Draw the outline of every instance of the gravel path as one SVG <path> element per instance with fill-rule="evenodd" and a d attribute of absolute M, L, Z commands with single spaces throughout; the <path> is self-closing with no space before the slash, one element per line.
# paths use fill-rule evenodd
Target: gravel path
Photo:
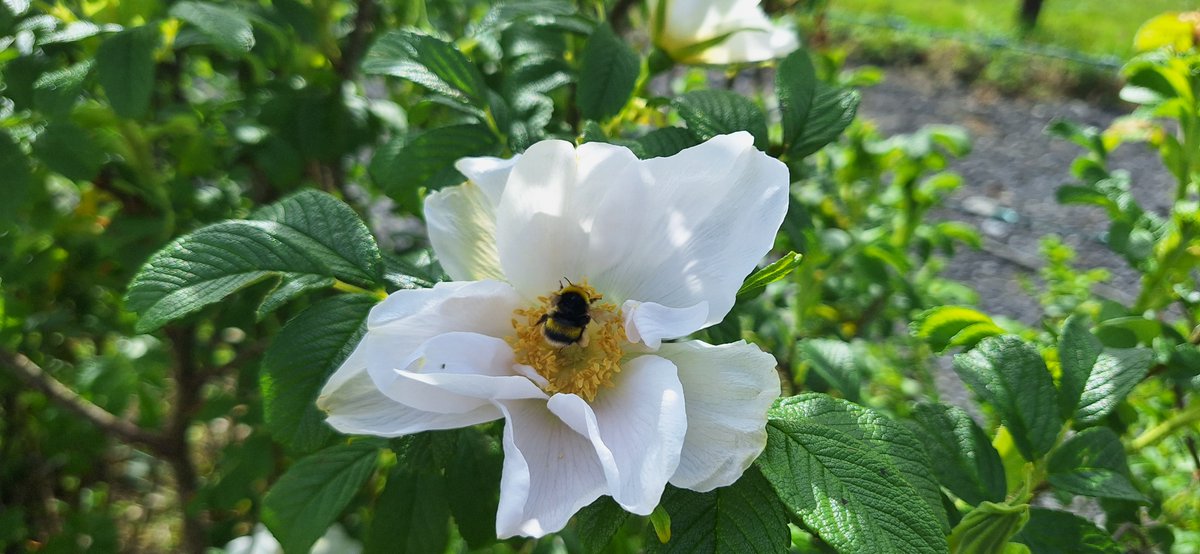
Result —
<path fill-rule="evenodd" d="M 860 116 L 874 121 L 884 135 L 912 132 L 927 124 L 944 123 L 964 126 L 973 138 L 973 152 L 950 166 L 964 177 L 965 183 L 933 217 L 966 221 L 982 231 L 986 239 L 983 251 L 962 250 L 947 267 L 946 276 L 966 283 L 978 290 L 984 311 L 1033 324 L 1041 317 L 1041 306 L 1020 284 L 1020 276 L 1037 277 L 1033 268 L 1043 264 L 1039 248 L 1040 237 L 1055 233 L 1079 253 L 1074 266 L 1082 270 L 1101 266 L 1110 270 L 1113 278 L 1099 293 L 1128 303 L 1138 290 L 1137 274 L 1100 242 L 1109 221 L 1100 208 L 1058 205 L 1054 190 L 1072 180 L 1069 167 L 1081 148 L 1043 133 L 1048 124 L 1059 118 L 1103 128 L 1122 113 L 1105 110 L 1077 100 L 1037 101 L 983 95 L 956 83 L 935 82 L 925 70 L 889 67 L 883 84 L 864 90 Z M 1110 158 L 1110 167 L 1128 170 L 1133 178 L 1133 192 L 1145 209 L 1163 214 L 1168 211 L 1173 183 L 1153 150 L 1135 143 L 1118 149 Z"/>

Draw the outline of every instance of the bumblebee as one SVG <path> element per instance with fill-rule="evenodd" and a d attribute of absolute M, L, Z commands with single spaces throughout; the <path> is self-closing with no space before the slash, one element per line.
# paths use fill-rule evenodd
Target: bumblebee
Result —
<path fill-rule="evenodd" d="M 602 297 L 596 296 L 592 297 L 586 289 L 568 282 L 568 286 L 562 287 L 551 298 L 549 311 L 539 319 L 538 324 L 542 326 L 542 332 L 546 341 L 551 345 L 562 348 L 575 344 L 587 347 L 587 338 L 584 334 L 585 328 L 591 321 L 590 306 Z"/>

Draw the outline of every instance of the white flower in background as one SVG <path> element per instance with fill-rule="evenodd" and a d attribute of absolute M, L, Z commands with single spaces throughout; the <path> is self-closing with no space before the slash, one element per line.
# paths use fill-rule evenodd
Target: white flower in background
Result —
<path fill-rule="evenodd" d="M 284 554 L 281 545 L 278 541 L 264 525 L 260 523 L 255 528 L 253 534 L 236 538 L 227 543 L 224 549 L 225 554 Z M 311 547 L 310 554 L 360 554 L 363 549 L 362 544 L 349 536 L 340 524 L 335 524 Z"/>
<path fill-rule="evenodd" d="M 715 346 L 697 341 L 663 343 L 720 322 L 732 308 L 740 283 L 770 249 L 787 207 L 789 175 L 783 164 L 754 149 L 749 133 L 718 137 L 670 157 L 640 161 L 627 148 L 600 143 L 539 142 L 515 159 L 475 158 L 460 160 L 456 166 L 470 181 L 429 195 L 424 206 L 432 245 L 452 281 L 428 289 L 398 291 L 371 310 L 364 339 L 326 384 L 318 401 L 332 426 L 344 433 L 392 436 L 468 426 L 505 418 L 497 534 L 539 536 L 562 529 L 575 512 L 605 494 L 627 510 L 644 516 L 656 507 L 667 483 L 701 492 L 734 483 L 764 448 L 766 412 L 780 390 L 773 357 L 744 342 Z"/>
<path fill-rule="evenodd" d="M 682 63 L 723 64 L 764 61 L 785 56 L 800 47 L 796 29 L 790 25 L 772 23 L 759 5 L 762 0 L 650 0 L 651 34 L 655 45 L 665 51 L 675 60 Z"/>

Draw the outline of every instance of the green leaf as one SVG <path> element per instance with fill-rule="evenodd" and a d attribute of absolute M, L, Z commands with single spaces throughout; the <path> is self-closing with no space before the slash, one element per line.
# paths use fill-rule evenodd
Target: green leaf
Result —
<path fill-rule="evenodd" d="M 1014 551 L 1009 549 L 1010 539 L 1028 522 L 1030 515 L 1028 503 L 1014 506 L 984 501 L 964 516 L 948 537 L 951 554 L 1006 554 Z"/>
<path fill-rule="evenodd" d="M 394 76 L 411 81 L 437 93 L 478 108 L 485 107 L 487 97 L 485 84 L 479 70 L 453 44 L 430 36 L 407 30 L 394 30 L 385 34 L 374 43 L 365 56 L 362 66 L 363 73 Z"/>
<path fill-rule="evenodd" d="M 263 357 L 260 377 L 265 425 L 273 437 L 293 451 L 307 453 L 324 446 L 334 434 L 325 422 L 325 415 L 314 405 L 319 393 L 328 378 L 355 348 L 365 331 L 364 320 L 377 301 L 373 296 L 346 294 L 328 298 L 313 304 L 288 322 L 278 333 Z"/>
<path fill-rule="evenodd" d="M 1119 554 L 1125 551 L 1111 538 L 1108 533 L 1086 520 L 1070 513 L 1040 508 L 1032 508 L 1029 522 L 1013 539 L 1028 546 L 1032 554 L 1059 554 L 1069 552 L 1073 554 Z"/>
<path fill-rule="evenodd" d="M 854 115 L 858 115 L 858 105 L 863 99 L 857 90 L 844 89 L 822 83 L 818 85 L 807 114 L 802 117 L 798 114 L 792 114 L 795 139 L 788 146 L 787 155 L 796 158 L 802 158 L 815 152 L 838 138 L 854 120 Z"/>
<path fill-rule="evenodd" d="M 764 292 L 767 285 L 781 280 L 794 271 L 800 266 L 803 256 L 792 251 L 783 256 L 778 260 L 750 275 L 743 283 L 737 292 L 736 301 L 743 302 L 755 298 Z"/>
<path fill-rule="evenodd" d="M 1129 470 L 1124 449 L 1118 436 L 1110 429 L 1103 427 L 1094 427 L 1082 431 L 1071 438 L 1055 451 L 1049 460 L 1047 480 L 1059 490 L 1086 496 L 1122 499 L 1143 502 L 1148 500 L 1129 481 Z"/>
<path fill-rule="evenodd" d="M 1086 316 L 1074 315 L 1066 320 L 1060 338 L 1058 353 L 1061 369 L 1059 392 L 1060 411 L 1065 419 L 1071 417 L 1079 406 L 1079 401 L 1094 367 L 1103 348 L 1101 343 L 1090 331 L 1090 321 Z"/>
<path fill-rule="evenodd" d="M 598 25 L 584 45 L 581 56 L 577 97 L 577 102 L 580 113 L 584 118 L 600 121 L 616 116 L 628 101 L 633 92 L 640 70 L 640 61 L 637 54 L 605 24 Z"/>
<path fill-rule="evenodd" d="M 687 93 L 675 99 L 671 104 L 687 124 L 689 130 L 696 139 L 703 141 L 718 135 L 733 133 L 739 131 L 748 131 L 753 135 L 756 148 L 764 151 L 768 145 L 768 134 L 765 116 L 760 108 L 752 101 L 734 92 L 722 90 L 702 90 Z"/>
<path fill-rule="evenodd" d="M 649 531 L 644 543 L 648 552 L 659 553 L 713 554 L 720 553 L 776 553 L 786 551 L 790 542 L 785 509 L 776 498 L 770 486 L 759 471 L 752 467 L 730 486 L 703 493 L 669 487 L 661 503 L 670 516 L 672 528 L 670 540 L 665 544 L 661 543 L 653 531 Z"/>
<path fill-rule="evenodd" d="M 313 543 L 322 536 L 363 485 L 374 470 L 378 456 L 378 445 L 370 440 L 327 448 L 303 459 L 287 470 L 263 497 L 262 520 L 287 552 L 308 552 Z"/>
<path fill-rule="evenodd" d="M 852 401 L 859 399 L 861 386 L 861 372 L 850 344 L 834 339 L 808 339 L 798 342 L 796 348 L 796 358 L 803 361 L 833 388 Z"/>
<path fill-rule="evenodd" d="M 969 352 L 955 356 L 954 367 L 959 376 L 981 397 L 996 409 L 1022 455 L 1029 461 L 1037 460 L 1054 446 L 1064 422 L 1058 412 L 1056 391 L 1050 374 L 1039 352 L 1013 335 L 986 338 Z"/>
<path fill-rule="evenodd" d="M 96 54 L 96 62 L 99 81 L 110 103 L 119 115 L 129 118 L 140 118 L 147 112 L 154 86 L 155 68 L 154 51 L 159 43 L 159 34 L 157 25 L 147 25 L 126 30 L 109 37 L 101 44 Z"/>
<path fill-rule="evenodd" d="M 299 193 L 256 212 L 253 220 L 233 220 L 210 225 L 178 238 L 151 257 L 133 279 L 126 296 L 126 308 L 139 313 L 138 332 L 148 332 L 195 312 L 253 283 L 272 278 L 287 280 L 310 276 L 340 279 L 366 287 L 373 287 L 381 281 L 382 265 L 377 247 L 368 230 L 350 207 L 324 193 L 309 190 Z"/>
<path fill-rule="evenodd" d="M 370 231 L 353 209 L 343 202 L 326 193 L 313 190 L 305 190 L 270 205 L 259 208 L 251 214 L 250 219 L 272 221 L 303 231 L 321 244 L 339 255 L 333 266 L 337 273 L 362 285 L 369 286 L 380 283 L 383 273 L 383 263 L 381 254 Z"/>
<path fill-rule="evenodd" d="M 630 514 L 623 509 L 609 496 L 603 496 L 578 512 L 574 517 L 576 534 L 584 554 L 598 554 L 604 551 L 617 533 L 629 518 Z"/>
<path fill-rule="evenodd" d="M 392 198 L 403 206 L 413 210 L 419 209 L 419 192 L 422 188 L 432 190 L 464 182 L 465 178 L 454 168 L 454 163 L 463 157 L 486 155 L 494 152 L 498 144 L 495 137 L 487 127 L 482 125 L 469 124 L 435 128 L 408 140 L 401 138 L 395 139 L 378 151 L 369 166 L 369 172 L 376 183 Z"/>
<path fill-rule="evenodd" d="M 989 316 L 971 308 L 956 306 L 940 306 L 925 311 L 918 315 L 910 327 L 913 336 L 925 340 L 935 352 L 941 353 L 949 348 L 959 346 L 969 349 L 975 346 L 981 339 L 1006 333 Z"/>
<path fill-rule="evenodd" d="M 0 185 L 0 221 L 6 222 L 0 228 L 12 221 L 24 206 L 34 186 L 34 182 L 28 162 L 28 157 L 17 142 L 7 130 L 0 130 L 0 167 L 4 168 L 5 175 L 3 181 Z"/>
<path fill-rule="evenodd" d="M 237 9 L 212 3 L 188 0 L 171 6 L 169 14 L 192 25 L 215 46 L 226 54 L 235 55 L 249 51 L 255 46 L 255 39 L 250 21 L 247 14 Z"/>
<path fill-rule="evenodd" d="M 496 540 L 495 523 L 499 497 L 499 486 L 502 470 L 503 455 L 499 443 L 493 438 L 477 430 L 468 428 L 458 432 L 457 451 L 446 467 L 447 490 L 450 509 L 458 526 L 459 531 L 471 549 L 483 548 Z"/>
<path fill-rule="evenodd" d="M 33 154 L 51 169 L 72 180 L 86 181 L 94 178 L 105 161 L 105 153 L 96 143 L 90 133 L 67 120 L 50 124 L 36 139 L 33 145 Z"/>
<path fill-rule="evenodd" d="M 944 553 L 947 549 L 946 538 L 938 519 L 928 508 L 920 493 L 902 478 L 897 478 L 896 469 L 881 453 L 849 435 L 826 425 L 799 419 L 791 420 L 771 417 L 768 422 L 768 442 L 765 450 L 756 463 L 783 503 L 808 528 L 839 552 L 906 553 Z"/>
<path fill-rule="evenodd" d="M 39 111 L 52 118 L 64 118 L 70 114 L 82 91 L 85 81 L 93 66 L 93 61 L 87 60 L 59 70 L 44 73 L 34 82 L 33 89 L 34 104 Z"/>
<path fill-rule="evenodd" d="M 1147 375 L 1154 360 L 1153 351 L 1147 348 L 1132 348 L 1128 349 L 1106 349 L 1100 353 L 1087 378 L 1074 418 L 1077 425 L 1083 426 L 1097 424 L 1116 408 L 1132 390 Z"/>
<path fill-rule="evenodd" d="M 685 149 L 696 145 L 700 142 L 686 129 L 675 127 L 663 127 L 651 131 L 634 141 L 633 149 L 640 159 L 646 159 L 671 156 Z"/>
<path fill-rule="evenodd" d="M 934 473 L 942 485 L 970 505 L 977 505 L 985 501 L 999 502 L 1004 500 L 1006 492 L 1005 472 L 999 455 L 986 434 L 965 411 L 959 408 L 940 404 L 918 404 L 913 411 L 913 423 L 933 464 Z"/>
<path fill-rule="evenodd" d="M 435 472 L 415 470 L 402 464 L 393 468 L 389 474 L 386 486 L 380 495 L 373 511 L 375 515 L 368 530 L 363 550 L 363 554 L 418 554 L 444 552 L 449 540 L 450 511 L 447 501 L 446 478 Z"/>
<path fill-rule="evenodd" d="M 950 530 L 943 505 L 940 486 L 932 471 L 933 465 L 920 439 L 901 423 L 892 420 L 868 408 L 843 400 L 817 393 L 807 393 L 780 400 L 771 410 L 769 417 L 792 421 L 803 420 L 827 426 L 861 441 L 875 451 L 885 455 L 885 459 L 907 483 L 916 489 L 946 532 Z"/>
<path fill-rule="evenodd" d="M 796 50 L 778 63 L 775 87 L 780 107 L 784 140 L 784 145 L 791 145 L 801 138 L 808 120 L 819 82 L 807 50 Z"/>

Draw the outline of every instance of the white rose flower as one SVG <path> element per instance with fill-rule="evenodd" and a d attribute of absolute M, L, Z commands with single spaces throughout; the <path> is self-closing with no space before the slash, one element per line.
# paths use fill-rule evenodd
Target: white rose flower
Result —
<path fill-rule="evenodd" d="M 723 64 L 764 61 L 785 56 L 800 47 L 796 29 L 790 25 L 772 23 L 760 6 L 761 0 L 649 0 L 653 42 L 678 62 L 701 64 Z"/>
<path fill-rule="evenodd" d="M 424 206 L 432 245 L 452 281 L 392 294 L 371 311 L 363 340 L 326 384 L 318 401 L 333 427 L 344 433 L 392 436 L 468 426 L 504 418 L 504 460 L 496 531 L 499 537 L 540 536 L 563 529 L 573 514 L 602 495 L 611 495 L 625 510 L 646 516 L 657 506 L 667 483 L 702 492 L 733 483 L 764 449 L 766 412 L 781 390 L 773 357 L 744 342 L 715 346 L 698 341 L 669 342 L 721 321 L 732 307 L 741 282 L 769 250 L 788 206 L 789 173 L 783 164 L 754 149 L 752 136 L 745 132 L 717 137 L 670 157 L 639 161 L 628 149 L 610 144 L 542 141 L 514 159 L 476 158 L 460 160 L 456 166 L 470 181 L 429 195 Z"/>

